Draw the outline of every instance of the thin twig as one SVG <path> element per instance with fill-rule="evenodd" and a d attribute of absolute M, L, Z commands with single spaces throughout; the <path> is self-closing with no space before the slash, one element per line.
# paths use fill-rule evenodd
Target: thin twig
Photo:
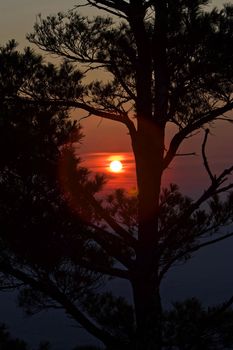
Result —
<path fill-rule="evenodd" d="M 176 153 L 175 157 L 176 156 L 196 156 L 197 155 L 196 152 L 191 152 L 189 153 Z"/>
<path fill-rule="evenodd" d="M 125 13 L 124 12 L 122 9 L 119 9 L 114 6 L 109 5 L 106 1 L 99 1 L 103 6 L 97 4 L 97 0 L 95 4 L 95 2 L 91 0 L 87 0 L 89 5 L 90 5 L 99 9 L 107 12 L 118 17 L 125 19 L 127 19 L 127 16 L 123 15 L 121 12 Z M 115 8 L 117 10 L 115 11 L 110 9 L 109 7 Z"/>
<path fill-rule="evenodd" d="M 197 251 L 204 247 L 214 244 L 220 241 L 224 240 L 233 236 L 233 232 L 230 233 L 215 239 L 205 242 L 186 250 L 186 251 L 180 253 L 173 257 L 170 261 L 162 270 L 159 275 L 159 280 L 161 283 L 162 279 L 171 266 L 179 259 L 183 258 L 185 255 L 196 252 Z"/>
<path fill-rule="evenodd" d="M 207 158 L 205 148 L 206 150 L 206 145 L 208 137 L 210 131 L 208 128 L 205 130 L 205 134 L 204 139 L 202 145 L 202 154 L 204 165 L 205 168 L 210 178 L 212 183 L 214 183 L 216 180 L 216 176 L 212 174 L 212 173 L 209 166 L 208 160 Z"/>

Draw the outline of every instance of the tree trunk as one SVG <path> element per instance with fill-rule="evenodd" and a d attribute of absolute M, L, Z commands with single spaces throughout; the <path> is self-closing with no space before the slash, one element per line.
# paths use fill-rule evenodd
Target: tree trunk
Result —
<path fill-rule="evenodd" d="M 157 255 L 159 238 L 158 233 L 158 223 L 159 199 L 163 166 L 164 138 L 164 128 L 146 121 L 140 121 L 138 125 L 138 133 L 136 143 L 133 145 L 135 157 L 139 196 L 139 208 L 138 217 L 139 223 L 138 240 L 139 242 L 136 257 L 136 267 L 133 279 L 133 288 L 136 318 L 137 328 L 137 350 L 157 350 L 161 349 L 161 327 L 162 313 L 159 289 L 158 274 L 158 269 L 159 259 Z M 142 128 L 140 123 L 143 123 Z"/>
<path fill-rule="evenodd" d="M 134 298 L 136 318 L 136 322 L 137 328 L 135 350 L 160 350 L 162 345 L 161 346 L 162 338 L 162 310 L 159 289 L 158 282 L 157 284 L 153 274 L 146 271 L 140 275 L 139 274 L 134 278 L 133 287 Z"/>

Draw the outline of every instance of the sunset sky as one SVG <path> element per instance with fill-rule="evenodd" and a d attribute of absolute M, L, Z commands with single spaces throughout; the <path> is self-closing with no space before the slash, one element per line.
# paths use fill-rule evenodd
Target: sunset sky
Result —
<path fill-rule="evenodd" d="M 129 194 L 134 193 L 136 182 L 134 161 L 129 136 L 125 127 L 119 124 L 94 117 L 82 120 L 84 138 L 77 151 L 82 159 L 82 164 L 94 172 L 107 174 L 108 182 L 105 190 L 108 192 L 118 187 L 125 188 Z M 21 49 L 28 44 L 25 38 L 26 33 L 30 32 L 36 19 L 36 15 L 40 13 L 44 16 L 60 11 L 64 11 L 73 8 L 78 1 L 72 0 L 0 0 L 0 45 L 4 45 L 9 39 L 15 38 Z M 163 183 L 164 187 L 171 182 L 177 183 L 183 192 L 192 196 L 196 196 L 202 192 L 209 181 L 208 177 L 203 168 L 201 156 L 201 145 L 204 135 L 203 129 L 192 139 L 187 140 L 179 152 L 195 152 L 196 156 L 182 157 L 177 157 L 166 171 Z M 232 150 L 233 143 L 232 139 L 233 125 L 219 122 L 211 130 L 207 150 L 210 165 L 214 172 L 229 166 L 233 163 Z M 30 320 L 23 318 L 21 311 L 14 312 L 15 295 L 10 294 L 4 296 L 0 295 L 0 321 L 8 322 L 11 328 L 12 333 L 20 337 L 20 332 L 28 340 L 28 329 L 31 333 L 30 337 L 37 345 L 42 335 L 36 330 L 36 326 L 30 325 Z M 67 322 L 63 315 L 56 318 L 50 314 L 33 318 L 41 327 L 44 339 L 48 339 L 50 333 L 62 342 L 61 335 L 57 334 L 59 327 L 63 327 L 66 338 L 62 339 L 66 345 L 68 339 L 74 347 L 76 340 L 74 333 L 78 330 L 73 328 L 73 324 L 69 319 L 69 330 L 64 329 Z M 226 279 L 227 265 L 214 251 L 210 257 L 210 262 L 212 257 L 212 265 L 216 262 L 215 276 L 212 278 Z M 196 292 L 205 297 L 210 294 L 214 284 L 210 282 L 208 286 L 204 286 L 207 267 L 211 265 L 206 262 L 203 267 L 201 278 L 203 285 L 198 285 Z M 189 277 L 185 271 L 183 275 L 175 281 L 173 277 L 165 281 L 165 286 L 169 288 L 177 288 L 183 293 L 182 279 Z M 109 165 L 112 159 L 119 159 L 123 165 L 123 169 L 118 173 L 114 173 L 109 170 Z M 223 287 L 218 286 L 217 292 L 220 299 L 226 294 Z M 231 256 L 230 247 L 225 244 L 225 257 Z M 218 7 L 226 1 L 218 0 L 211 2 Z M 170 128 L 167 134 L 167 141 L 171 138 L 174 129 Z M 191 267 L 195 283 L 195 263 Z M 218 271 L 219 265 L 226 271 L 221 275 Z M 96 14 L 92 9 L 84 12 L 91 15 Z M 73 118 L 80 119 L 79 112 L 75 112 Z M 47 329 L 46 325 L 53 327 L 53 331 Z M 86 336 L 80 335 L 81 343 Z M 171 294 L 167 293 L 168 298 L 172 299 Z M 186 292 L 191 293 L 188 286 Z M 205 261 L 201 256 L 200 261 Z M 59 349 L 58 343 L 56 349 Z"/>
<path fill-rule="evenodd" d="M 78 152 L 81 156 L 83 160 L 83 164 L 89 167 L 91 171 L 104 172 L 109 176 L 109 181 L 107 186 L 107 190 L 118 187 L 124 187 L 128 190 L 136 186 L 134 173 L 133 156 L 131 153 L 131 145 L 127 130 L 124 126 L 115 122 L 100 119 L 95 117 L 82 120 L 83 132 L 85 136 Z M 36 15 L 40 13 L 44 16 L 73 8 L 76 4 L 76 0 L 43 0 L 39 1 L 31 0 L 0 0 L 0 22 L 1 44 L 3 44 L 10 39 L 15 38 L 21 49 L 28 44 L 24 36 L 31 31 L 36 19 Z M 202 161 L 200 157 L 200 142 L 204 136 L 202 131 L 197 136 L 187 142 L 180 152 L 194 152 L 198 155 L 190 157 L 179 157 L 174 161 L 166 172 L 164 179 L 164 185 L 170 182 L 177 182 L 182 190 L 190 194 L 195 194 L 202 190 L 208 179 L 202 168 Z M 216 127 L 212 129 L 212 135 L 209 139 L 207 148 L 211 166 L 215 169 L 219 170 L 223 166 L 228 166 L 231 161 L 231 147 L 232 143 L 231 136 L 233 129 L 231 125 L 224 123 L 218 123 Z M 110 174 L 106 170 L 108 159 L 111 155 L 119 155 L 124 154 L 124 171 L 118 174 Z M 92 15 L 98 14 L 95 9 L 81 9 L 83 14 Z M 225 2 L 221 0 L 212 1 L 212 6 L 220 6 Z M 73 117 L 79 120 L 83 114 L 76 110 Z M 168 131 L 167 139 L 170 139 L 172 134 L 172 127 Z M 100 74 L 97 79 L 102 79 Z"/>

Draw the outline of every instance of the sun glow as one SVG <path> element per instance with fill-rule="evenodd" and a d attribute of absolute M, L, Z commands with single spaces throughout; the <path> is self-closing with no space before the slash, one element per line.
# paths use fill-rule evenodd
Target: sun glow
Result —
<path fill-rule="evenodd" d="M 116 173 L 121 172 L 121 171 L 123 167 L 122 163 L 120 163 L 122 162 L 118 160 L 115 160 L 111 161 L 111 162 L 109 166 L 111 172 L 115 172 Z"/>

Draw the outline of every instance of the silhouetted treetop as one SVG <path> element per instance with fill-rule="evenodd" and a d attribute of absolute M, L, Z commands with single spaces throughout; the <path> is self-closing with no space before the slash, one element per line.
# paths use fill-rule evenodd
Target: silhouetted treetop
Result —
<path fill-rule="evenodd" d="M 140 90 L 140 83 L 138 73 L 141 68 L 144 72 L 144 80 L 148 79 L 147 99 L 151 102 L 152 113 L 151 118 L 159 118 L 158 99 L 155 88 L 160 79 L 163 60 L 166 65 L 166 72 L 163 78 L 167 88 L 168 109 L 160 122 L 172 121 L 181 128 L 189 126 L 190 131 L 213 119 L 208 113 L 227 104 L 231 110 L 230 104 L 232 89 L 232 29 L 233 23 L 232 6 L 227 5 L 221 10 L 214 9 L 207 12 L 205 6 L 209 1 L 181 1 L 175 2 L 169 1 L 167 6 L 166 21 L 162 19 L 161 29 L 159 24 L 154 25 L 154 16 L 160 11 L 155 2 L 148 3 L 124 3 L 127 20 L 120 23 L 108 18 L 95 17 L 91 19 L 81 16 L 75 11 L 55 16 L 50 16 L 45 19 L 38 17 L 38 21 L 35 25 L 33 34 L 28 35 L 29 40 L 44 50 L 81 64 L 83 70 L 103 68 L 112 75 L 112 82 L 105 83 L 101 81 L 93 82 L 86 87 L 89 97 L 86 101 L 87 106 L 115 113 L 121 122 L 124 112 L 128 112 L 126 102 L 130 101 L 140 105 L 137 97 Z M 166 57 L 159 57 L 158 45 L 166 45 Z M 140 48 L 139 43 L 143 46 L 146 56 L 145 61 L 140 62 Z"/>
<path fill-rule="evenodd" d="M 47 70 L 48 66 L 42 65 L 40 57 L 27 50 L 22 54 L 15 50 L 15 43 L 11 42 L 1 49 L 0 61 L 4 61 L 4 65 L 0 65 L 0 73 L 2 77 L 7 70 L 15 79 L 1 79 L 0 140 L 1 147 L 0 188 L 0 223 L 1 227 L 0 248 L 0 258 L 1 274 L 0 289 L 4 290 L 13 286 L 21 287 L 20 304 L 25 306 L 27 312 L 34 312 L 46 307 L 57 306 L 51 296 L 53 288 L 62 291 L 74 301 L 78 295 L 100 285 L 103 278 L 98 271 L 97 265 L 111 266 L 111 260 L 101 248 L 94 243 L 92 229 L 88 229 L 85 220 L 88 216 L 88 223 L 97 218 L 86 197 L 84 202 L 84 194 L 92 196 L 103 187 L 103 177 L 99 175 L 89 180 L 89 172 L 80 166 L 80 160 L 76 155 L 72 145 L 78 143 L 82 137 L 79 126 L 71 120 L 68 112 L 65 108 L 46 106 L 36 103 L 29 103 L 22 97 L 24 81 L 33 81 L 32 75 L 40 71 Z M 73 208 L 68 190 L 65 184 L 67 176 L 75 175 L 75 185 L 80 191 Z M 27 59 L 34 66 L 27 70 Z M 23 283 L 17 283 L 17 278 L 23 278 Z M 90 262 L 94 270 L 88 271 Z M 16 92 L 20 94 L 19 98 L 15 96 Z M 46 294 L 50 289 L 51 295 Z M 32 289 L 27 286 L 31 284 Z M 54 80 L 54 90 L 56 85 Z"/>

